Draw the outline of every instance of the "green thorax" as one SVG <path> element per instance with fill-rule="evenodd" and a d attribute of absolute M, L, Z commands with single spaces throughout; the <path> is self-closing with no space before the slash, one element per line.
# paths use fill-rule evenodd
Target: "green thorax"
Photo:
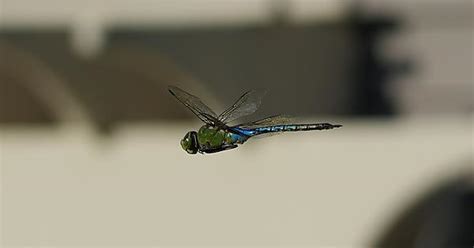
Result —
<path fill-rule="evenodd" d="M 199 130 L 197 134 L 197 136 L 198 142 L 201 147 L 212 148 L 219 148 L 226 144 L 230 144 L 231 142 L 231 133 L 225 131 L 225 130 L 210 126 L 206 125 L 203 125 Z"/>

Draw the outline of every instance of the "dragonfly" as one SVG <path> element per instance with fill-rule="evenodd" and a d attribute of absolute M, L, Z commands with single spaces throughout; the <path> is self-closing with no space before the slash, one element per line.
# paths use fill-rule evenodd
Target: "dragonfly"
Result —
<path fill-rule="evenodd" d="M 302 124 L 291 124 L 291 118 L 281 115 L 276 115 L 250 122 L 234 125 L 230 125 L 229 123 L 246 116 L 253 114 L 259 107 L 266 92 L 264 89 L 256 89 L 245 92 L 237 101 L 224 111 L 218 115 L 199 98 L 175 86 L 169 86 L 168 90 L 174 97 L 183 104 L 198 118 L 205 123 L 198 131 L 189 131 L 180 142 L 181 148 L 190 154 L 194 154 L 198 153 L 202 154 L 219 152 L 236 148 L 251 138 L 257 136 L 262 136 L 265 134 L 277 134 L 287 132 L 292 132 L 318 130 L 327 130 L 342 127 L 342 125 L 326 123 Z"/>

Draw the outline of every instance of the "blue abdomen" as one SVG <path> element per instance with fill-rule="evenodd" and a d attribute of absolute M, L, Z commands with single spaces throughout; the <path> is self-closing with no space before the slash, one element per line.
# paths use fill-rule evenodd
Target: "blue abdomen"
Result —
<path fill-rule="evenodd" d="M 278 125 L 266 126 L 246 129 L 246 128 L 237 127 L 233 128 L 236 132 L 248 137 L 251 137 L 257 135 L 268 133 L 288 132 L 301 131 L 324 130 L 336 128 L 343 126 L 341 125 L 334 125 L 327 123 L 317 123 L 315 124 L 298 124 Z"/>

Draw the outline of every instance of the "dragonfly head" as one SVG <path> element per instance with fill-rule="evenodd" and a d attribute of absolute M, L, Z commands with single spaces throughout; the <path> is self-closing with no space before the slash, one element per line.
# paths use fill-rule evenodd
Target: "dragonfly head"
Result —
<path fill-rule="evenodd" d="M 187 133 L 181 141 L 180 143 L 184 151 L 185 150 L 187 153 L 192 154 L 196 154 L 198 151 L 198 147 L 197 134 L 195 131 L 191 131 Z"/>

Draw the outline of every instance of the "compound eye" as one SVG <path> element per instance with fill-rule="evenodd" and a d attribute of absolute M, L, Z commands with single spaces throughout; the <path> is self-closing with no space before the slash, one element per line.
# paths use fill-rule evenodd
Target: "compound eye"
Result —
<path fill-rule="evenodd" d="M 185 138 L 182 139 L 180 143 L 183 149 L 185 150 L 189 149 L 189 148 L 191 145 L 190 139 L 185 137 Z"/>
<path fill-rule="evenodd" d="M 191 154 L 193 154 L 197 153 L 198 149 L 197 142 L 197 138 L 196 133 L 191 131 L 192 132 L 188 132 L 181 141 L 180 143 L 182 147 L 182 149 Z"/>

